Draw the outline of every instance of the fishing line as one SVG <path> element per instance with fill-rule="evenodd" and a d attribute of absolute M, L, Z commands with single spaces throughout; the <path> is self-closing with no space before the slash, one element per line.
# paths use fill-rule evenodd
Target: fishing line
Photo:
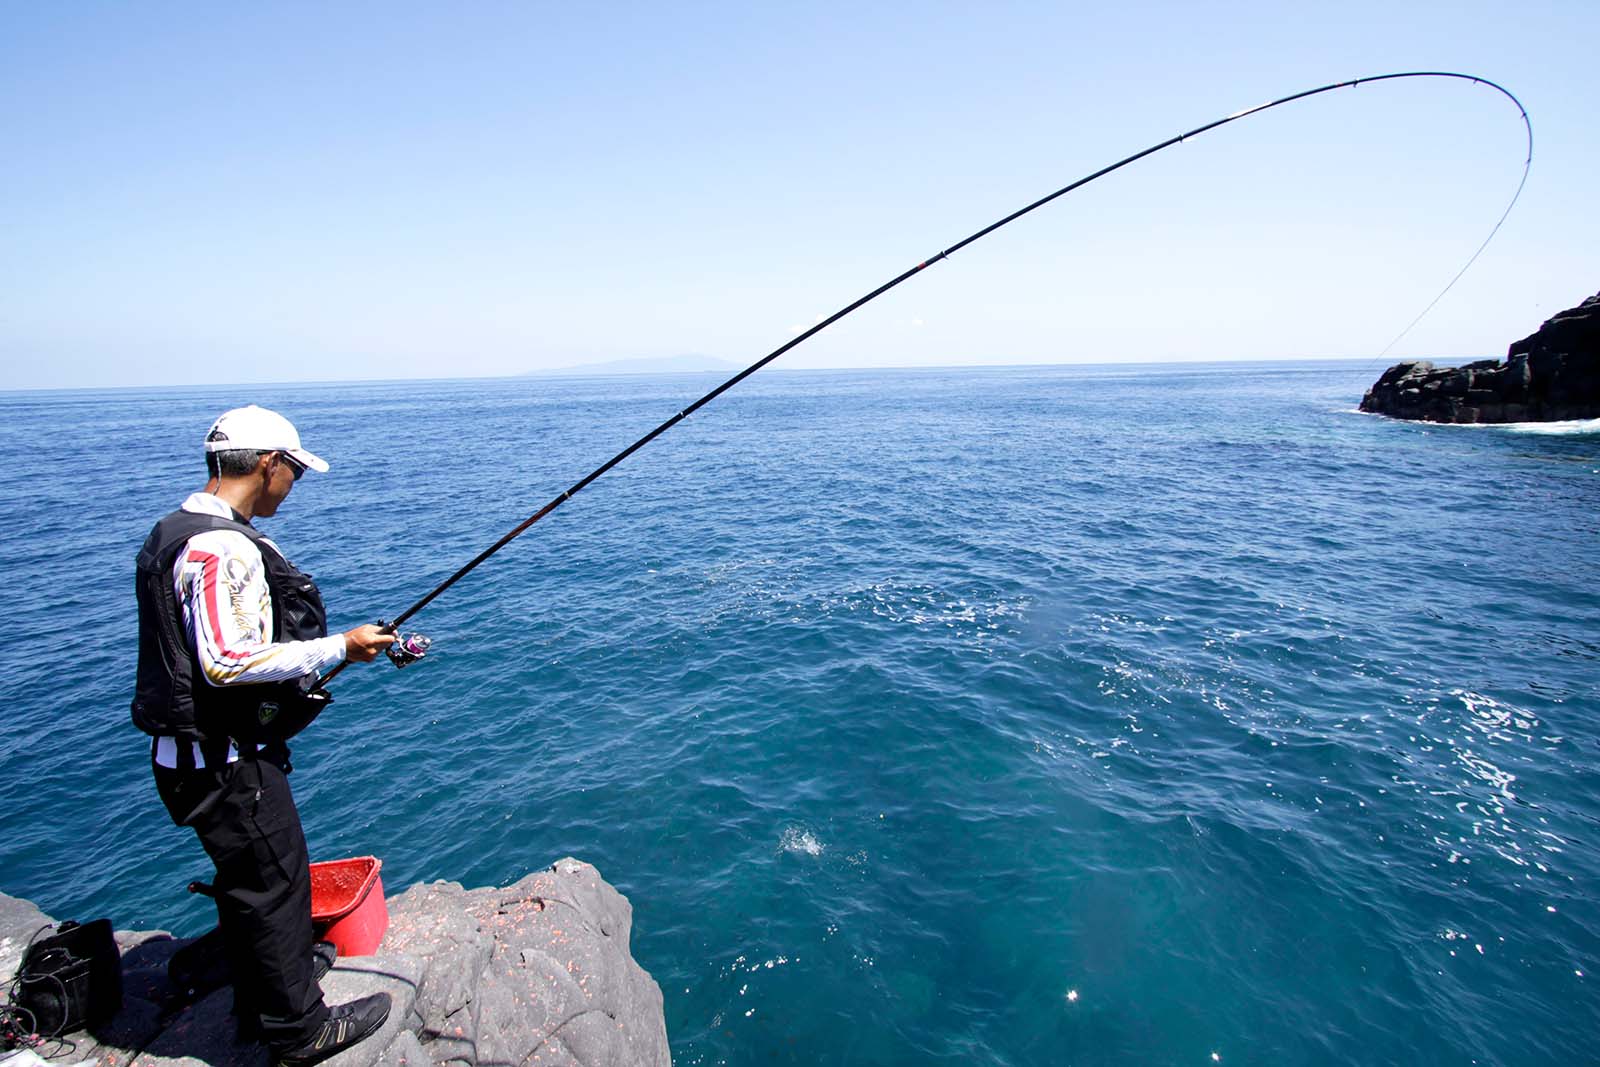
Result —
<path fill-rule="evenodd" d="M 632 454 L 728 390 L 811 337 L 914 276 L 1004 226 L 1065 195 L 1155 153 L 1241 119 L 1303 99 L 1358 85 L 1409 79 L 1454 79 L 1492 88 L 1517 107 L 1526 132 L 1527 152 L 1521 179 L 1507 207 L 1477 250 L 1427 307 L 1383 350 L 1386 354 L 1446 295 L 1492 240 L 1520 197 L 1531 167 L 1533 140 L 1529 115 L 1515 94 L 1487 78 L 1449 71 L 1410 71 L 1353 79 L 1306 90 L 1250 107 L 1164 140 L 1083 177 L 1020 208 L 924 260 L 823 319 L 725 381 L 666 420 L 600 465 L 489 546 L 390 622 L 379 624 L 391 633 L 494 554 Z M 391 658 L 402 667 L 426 653 L 428 639 L 416 634 L 403 636 L 392 648 Z M 318 681 L 319 688 L 343 670 L 348 662 L 337 665 Z"/>

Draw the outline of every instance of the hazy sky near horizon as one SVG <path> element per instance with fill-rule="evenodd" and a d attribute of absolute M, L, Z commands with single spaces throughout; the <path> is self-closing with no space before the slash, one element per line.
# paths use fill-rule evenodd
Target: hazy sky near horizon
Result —
<path fill-rule="evenodd" d="M 1521 97 L 1535 124 L 1534 170 L 1518 207 L 1477 265 L 1388 357 L 1497 355 L 1549 315 L 1600 290 L 1598 3 L 1588 0 L 1507 5 L 1353 0 L 1349 3 L 903 4 L 7 4 L 0 7 L 0 131 L 8 148 L 0 189 L 0 389 L 498 375 L 591 362 L 700 353 L 744 365 L 896 273 L 1037 197 L 1162 138 L 1279 95 L 1350 78 L 1411 69 L 1450 69 L 1494 79 Z M 1376 356 L 1465 262 L 1499 216 L 1521 173 L 1524 134 L 1514 106 L 1484 86 L 1427 81 L 1361 86 L 1275 110 L 1171 149 L 1069 196 L 952 257 L 783 358 L 792 367 Z"/>

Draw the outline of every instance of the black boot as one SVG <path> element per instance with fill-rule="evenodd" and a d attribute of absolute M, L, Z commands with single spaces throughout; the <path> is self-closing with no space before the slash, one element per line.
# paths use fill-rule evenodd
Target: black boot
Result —
<path fill-rule="evenodd" d="M 328 1018 L 306 1042 L 295 1048 L 275 1051 L 274 1060 L 277 1067 L 308 1067 L 332 1056 L 362 1041 L 380 1028 L 387 1018 L 391 1007 L 391 999 L 387 993 L 376 993 L 352 1002 L 331 1008 Z"/>

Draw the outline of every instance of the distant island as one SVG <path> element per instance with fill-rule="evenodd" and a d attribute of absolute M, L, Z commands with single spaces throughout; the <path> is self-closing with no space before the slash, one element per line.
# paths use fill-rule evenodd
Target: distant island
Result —
<path fill-rule="evenodd" d="M 1430 362 L 1405 362 L 1389 368 L 1365 394 L 1359 410 L 1403 419 L 1462 424 L 1572 420 L 1600 418 L 1600 297 L 1599 293 L 1547 320 L 1535 333 L 1510 345 L 1506 361 L 1484 360 L 1453 368 L 1437 368 Z"/>
<path fill-rule="evenodd" d="M 738 364 L 703 354 L 691 353 L 664 357 L 612 360 L 525 372 L 522 377 L 573 376 L 598 376 L 732 371 L 738 369 Z"/>

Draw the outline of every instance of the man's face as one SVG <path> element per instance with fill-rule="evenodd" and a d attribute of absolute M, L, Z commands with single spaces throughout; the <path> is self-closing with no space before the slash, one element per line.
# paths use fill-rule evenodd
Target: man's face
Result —
<path fill-rule="evenodd" d="M 267 517 L 274 515 L 282 502 L 289 494 L 293 486 L 305 469 L 285 453 L 276 452 L 267 457 L 267 486 L 255 510 L 256 515 Z"/>

